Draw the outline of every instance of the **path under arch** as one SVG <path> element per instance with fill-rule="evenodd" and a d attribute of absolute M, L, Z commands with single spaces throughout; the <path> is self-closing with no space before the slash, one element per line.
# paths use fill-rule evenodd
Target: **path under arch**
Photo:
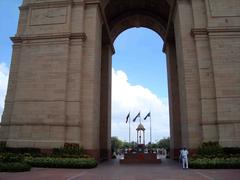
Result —
<path fill-rule="evenodd" d="M 215 169 L 207 170 L 203 170 L 193 169 L 183 170 L 179 164 L 173 160 L 169 160 L 163 159 L 162 164 L 152 164 L 137 164 L 125 165 L 119 164 L 118 160 L 113 160 L 102 163 L 96 168 L 92 169 L 60 169 L 38 168 L 33 168 L 30 172 L 14 173 L 0 173 L 0 180 L 4 179 L 5 180 L 33 180 L 31 179 L 40 180 L 81 180 L 144 180 L 173 180 L 177 179 L 184 180 L 238 180 L 240 179 L 240 171 L 232 169 L 223 169 L 219 170 Z"/>

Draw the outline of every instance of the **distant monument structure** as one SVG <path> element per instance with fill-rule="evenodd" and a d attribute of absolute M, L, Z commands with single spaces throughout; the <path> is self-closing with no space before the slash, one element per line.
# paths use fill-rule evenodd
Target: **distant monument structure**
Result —
<path fill-rule="evenodd" d="M 16 35 L 11 38 L 13 42 L 13 52 L 7 93 L 0 131 L 0 141 L 6 142 L 8 147 L 16 148 L 23 147 L 32 147 L 44 149 L 50 149 L 62 146 L 66 143 L 74 143 L 82 145 L 88 153 L 99 159 L 110 157 L 111 117 L 111 59 L 114 52 L 113 42 L 120 33 L 127 29 L 134 27 L 145 27 L 153 30 L 159 34 L 164 42 L 164 46 L 159 48 L 159 53 L 162 49 L 166 53 L 168 74 L 171 147 L 171 157 L 178 156 L 179 148 L 185 146 L 193 153 L 203 141 L 217 141 L 223 146 L 240 147 L 240 43 L 240 0 L 103 0 L 24 0 L 20 9 L 18 29 Z"/>
<path fill-rule="evenodd" d="M 137 132 L 137 144 L 144 144 L 145 146 L 145 129 L 143 125 L 141 124 L 143 123 L 140 123 L 137 128 L 136 130 Z"/>
<path fill-rule="evenodd" d="M 152 149 L 147 149 L 145 145 L 145 129 L 143 125 L 140 120 L 140 122 L 137 128 L 136 127 L 137 135 L 137 146 L 130 150 L 128 148 L 128 151 L 124 153 L 124 158 L 119 160 L 121 164 L 142 163 L 155 163 L 153 164 L 161 163 L 161 159 L 158 159 L 158 155 L 156 150 L 154 153 Z"/>

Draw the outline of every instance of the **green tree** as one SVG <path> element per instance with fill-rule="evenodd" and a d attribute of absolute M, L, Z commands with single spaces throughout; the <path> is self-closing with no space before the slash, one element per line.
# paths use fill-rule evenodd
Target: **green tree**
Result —
<path fill-rule="evenodd" d="M 117 150 L 121 148 L 123 146 L 123 142 L 119 139 L 117 138 L 119 137 L 111 137 L 111 148 L 113 152 L 117 152 Z"/>
<path fill-rule="evenodd" d="M 120 147 L 124 149 L 127 148 L 132 148 L 132 149 L 137 146 L 137 143 L 133 141 L 131 143 L 124 141 L 122 147 Z"/>
<path fill-rule="evenodd" d="M 158 144 L 156 143 L 150 143 L 150 142 L 145 146 L 148 146 L 146 147 L 150 149 L 157 148 L 158 148 Z"/>
<path fill-rule="evenodd" d="M 166 137 L 168 138 L 164 138 L 158 141 L 157 144 L 159 148 L 163 148 L 167 150 L 171 149 L 170 148 L 170 137 Z"/>

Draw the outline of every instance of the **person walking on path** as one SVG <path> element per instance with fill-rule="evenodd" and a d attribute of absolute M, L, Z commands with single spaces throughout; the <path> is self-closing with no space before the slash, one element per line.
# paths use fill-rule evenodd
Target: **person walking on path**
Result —
<path fill-rule="evenodd" d="M 185 168 L 188 169 L 188 151 L 184 146 L 184 148 L 180 150 L 180 157 L 182 164 L 182 168 L 185 169 Z"/>

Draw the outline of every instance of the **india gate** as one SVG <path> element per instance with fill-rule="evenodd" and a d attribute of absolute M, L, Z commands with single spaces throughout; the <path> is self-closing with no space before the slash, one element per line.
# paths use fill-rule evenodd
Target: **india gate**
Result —
<path fill-rule="evenodd" d="M 6 142 L 8 147 L 16 148 L 29 147 L 44 149 L 50 149 L 62 146 L 66 143 L 76 143 L 84 147 L 87 152 L 98 159 L 106 158 L 110 155 L 111 119 L 111 82 L 112 56 L 115 52 L 113 44 L 116 37 L 123 31 L 133 27 L 145 27 L 157 32 L 164 42 L 164 46 L 159 48 L 159 52 L 164 51 L 167 61 L 170 120 L 171 156 L 178 154 L 179 147 L 185 146 L 193 152 L 201 143 L 207 141 L 218 141 L 222 146 L 231 147 L 240 147 L 240 0 L 234 0 L 24 0 L 21 6 L 17 34 L 11 38 L 13 45 L 13 50 L 8 87 L 0 132 L 0 141 Z"/>

